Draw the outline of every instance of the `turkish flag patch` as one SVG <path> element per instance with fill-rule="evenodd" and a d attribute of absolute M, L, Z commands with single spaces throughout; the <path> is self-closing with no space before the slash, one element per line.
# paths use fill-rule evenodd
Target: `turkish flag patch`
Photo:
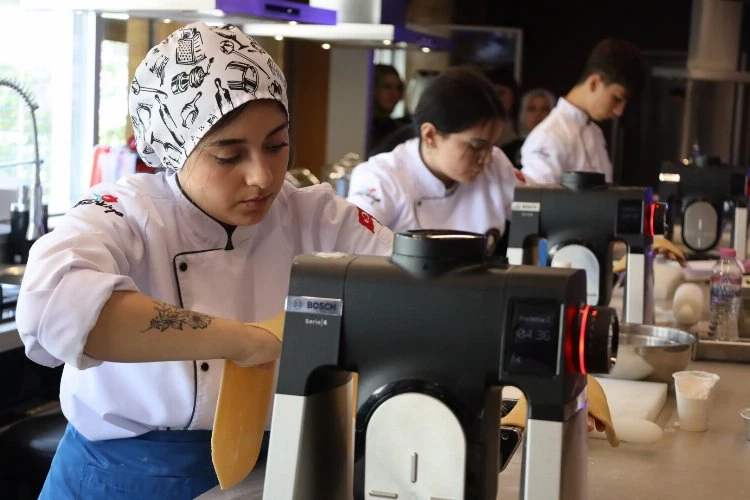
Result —
<path fill-rule="evenodd" d="M 374 229 L 374 220 L 372 216 L 360 208 L 358 206 L 358 219 L 359 223 L 370 231 L 374 234 L 375 230 Z"/>

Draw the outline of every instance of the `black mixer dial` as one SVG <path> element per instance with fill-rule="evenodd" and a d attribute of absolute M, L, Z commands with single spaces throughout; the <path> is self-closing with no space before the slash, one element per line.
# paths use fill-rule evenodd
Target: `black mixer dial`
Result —
<path fill-rule="evenodd" d="M 644 213 L 646 233 L 648 236 L 661 235 L 667 234 L 667 203 L 654 202 L 646 205 L 646 209 Z"/>
<path fill-rule="evenodd" d="M 577 321 L 573 325 L 573 338 L 577 339 L 573 351 L 575 369 L 581 373 L 604 374 L 609 373 L 615 363 L 617 354 L 619 333 L 619 325 L 615 310 L 611 308 L 586 305 L 579 309 Z"/>

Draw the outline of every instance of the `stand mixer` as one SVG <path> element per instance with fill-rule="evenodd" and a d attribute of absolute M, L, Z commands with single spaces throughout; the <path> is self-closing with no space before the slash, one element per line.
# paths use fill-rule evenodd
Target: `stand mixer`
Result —
<path fill-rule="evenodd" d="M 736 251 L 738 260 L 744 260 L 747 256 L 747 239 L 748 169 L 743 167 L 717 165 L 701 167 L 670 162 L 663 162 L 659 176 L 658 193 L 662 201 L 666 201 L 669 206 L 668 217 L 681 225 L 681 242 L 694 253 L 688 258 L 695 259 L 715 259 L 709 253 L 718 246 L 725 224 L 725 203 L 731 203 L 734 213 L 731 223 L 732 231 L 732 246 Z"/>
<path fill-rule="evenodd" d="M 567 172 L 563 176 L 561 185 L 540 185 L 518 186 L 515 191 L 509 235 L 507 256 L 510 264 L 532 264 L 536 255 L 541 254 L 539 265 L 585 269 L 587 278 L 587 302 L 592 305 L 607 306 L 611 300 L 613 281 L 613 242 L 624 242 L 627 246 L 627 267 L 625 283 L 624 321 L 628 323 L 652 324 L 654 320 L 653 297 L 653 236 L 664 232 L 664 206 L 653 201 L 652 189 L 644 187 L 617 187 L 606 184 L 603 174 L 584 172 Z"/>
<path fill-rule="evenodd" d="M 392 258 L 331 254 L 298 256 L 293 266 L 286 306 L 286 322 L 264 485 L 264 500 L 329 500 L 419 498 L 494 500 L 497 493 L 501 394 L 503 386 L 515 386 L 524 392 L 529 406 L 520 497 L 525 500 L 586 499 L 587 482 L 587 410 L 586 373 L 607 373 L 615 360 L 618 336 L 617 321 L 613 309 L 586 305 L 586 277 L 581 270 L 502 265 L 486 257 L 486 238 L 479 234 L 443 231 L 418 231 L 396 234 Z M 359 373 L 354 419 L 352 415 L 352 372 Z"/>

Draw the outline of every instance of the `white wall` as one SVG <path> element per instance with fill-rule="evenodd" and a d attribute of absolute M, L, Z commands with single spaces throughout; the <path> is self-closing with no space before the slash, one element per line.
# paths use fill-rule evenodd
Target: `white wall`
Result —
<path fill-rule="evenodd" d="M 372 74 L 373 49 L 335 46 L 331 48 L 328 108 L 328 123 L 326 153 L 326 164 L 337 162 L 345 153 L 354 152 L 365 158 L 367 137 L 370 119 Z"/>

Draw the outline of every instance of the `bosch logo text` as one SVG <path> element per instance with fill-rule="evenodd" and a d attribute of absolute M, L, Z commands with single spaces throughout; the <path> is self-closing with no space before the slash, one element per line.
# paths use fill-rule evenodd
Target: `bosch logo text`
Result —
<path fill-rule="evenodd" d="M 308 310 L 318 310 L 335 313 L 337 309 L 337 305 L 336 304 L 321 302 L 308 301 L 306 306 Z"/>
<path fill-rule="evenodd" d="M 285 311 L 287 312 L 331 316 L 342 316 L 343 301 L 339 299 L 317 297 L 301 296 L 287 296 Z"/>

